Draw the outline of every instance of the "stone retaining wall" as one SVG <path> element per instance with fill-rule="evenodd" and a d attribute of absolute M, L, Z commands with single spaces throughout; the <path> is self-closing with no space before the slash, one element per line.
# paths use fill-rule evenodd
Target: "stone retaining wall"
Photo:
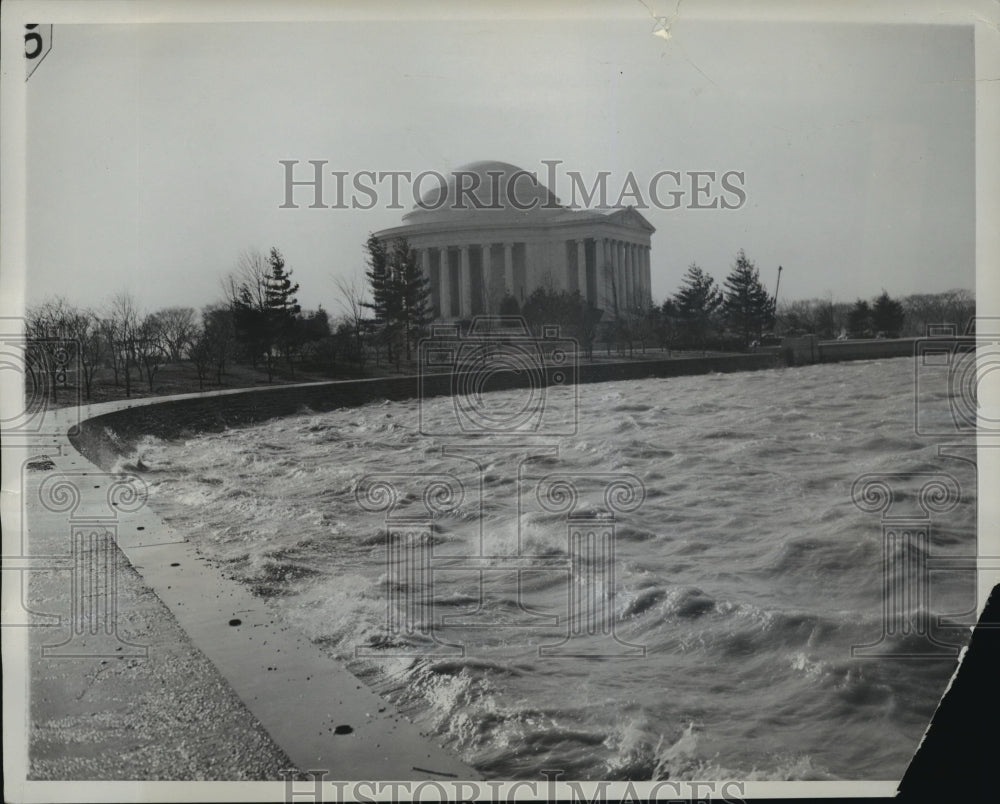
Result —
<path fill-rule="evenodd" d="M 138 399 L 133 406 L 87 419 L 70 438 L 73 444 L 83 455 L 104 468 L 110 467 L 118 456 L 128 453 L 143 435 L 170 438 L 252 424 L 270 419 L 308 411 L 319 412 L 362 405 L 373 401 L 411 399 L 420 393 L 419 377 L 407 376 L 326 382 L 210 393 L 146 403 Z M 770 353 L 611 363 L 584 363 L 579 366 L 579 381 L 583 383 L 766 369 L 782 365 L 780 356 Z M 452 377 L 449 373 L 423 376 L 423 394 L 428 397 L 452 393 Z M 508 373 L 495 376 L 490 385 L 491 391 L 527 385 L 524 377 Z M 549 369 L 547 381 L 551 383 L 554 370 Z"/>
<path fill-rule="evenodd" d="M 914 354 L 915 344 L 920 338 L 901 338 L 899 339 L 882 339 L 831 341 L 823 341 L 818 344 L 819 356 L 819 362 L 836 362 L 850 360 L 865 360 L 909 356 Z"/>

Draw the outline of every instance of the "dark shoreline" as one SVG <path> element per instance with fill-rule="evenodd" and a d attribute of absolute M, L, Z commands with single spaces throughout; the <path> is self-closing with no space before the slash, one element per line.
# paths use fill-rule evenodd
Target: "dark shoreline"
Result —
<path fill-rule="evenodd" d="M 240 389 L 111 403 L 61 412 L 71 443 L 82 455 L 108 472 L 145 435 L 169 438 L 253 424 L 288 415 L 357 406 L 379 400 L 448 395 L 454 391 L 452 374 L 324 382 L 263 388 Z M 216 622 L 224 624 L 232 610 L 246 611 L 260 603 L 249 598 L 247 591 L 227 583 L 226 602 L 217 600 L 223 580 L 199 565 L 182 535 L 174 533 L 149 509 L 120 522 L 118 546 L 125 552 L 119 570 L 124 587 L 130 582 L 144 593 L 152 592 L 173 616 L 163 626 L 173 627 L 174 617 L 185 646 L 178 651 L 200 657 L 200 648 L 218 668 L 214 647 L 235 637 L 234 629 L 220 626 L 209 634 Z M 761 350 L 752 354 L 623 363 L 580 365 L 577 382 L 586 383 L 774 369 L 787 365 L 787 356 L 776 350 Z M 286 717 L 263 711 L 258 721 L 256 708 L 244 727 L 265 742 L 270 749 L 261 753 L 268 758 L 257 768 L 249 768 L 249 775 L 259 778 L 271 777 L 276 767 L 284 763 L 285 751 L 299 755 L 303 750 L 299 737 L 278 732 Z M 239 696 L 247 703 L 246 689 L 272 673 L 248 672 L 225 665 L 221 675 L 236 684 Z M 353 677 L 334 678 L 325 658 L 315 657 L 334 689 L 354 690 Z M 74 452 L 57 451 L 54 468 L 73 472 Z M 363 723 L 368 731 L 379 726 L 358 715 L 350 717 L 352 724 Z M 154 645 L 163 637 L 156 626 L 149 626 Z M 245 651 L 235 644 L 223 653 L 242 656 Z M 314 652 L 289 643 L 285 655 L 299 651 Z M 307 690 L 311 685 L 296 677 L 293 686 Z M 201 604 L 194 600 L 207 589 L 214 590 Z M 57 714 L 63 697 L 60 693 L 52 703 Z M 903 355 L 861 355 L 860 360 Z M 257 663 L 275 660 L 269 656 L 254 656 Z M 524 386 L 512 375 L 508 387 Z M 135 576 L 125 562 L 137 568 L 142 576 Z M 912 343 L 907 342 L 904 354 L 912 355 Z M 76 413 L 82 422 L 69 429 Z M 236 663 L 239 669 L 246 664 L 245 656 Z M 268 632 L 268 638 L 279 639 L 281 634 Z M 268 733 L 256 732 L 258 722 Z M 38 766 L 36 772 L 46 776 L 46 770 Z M 314 680 L 320 672 L 309 670 Z M 165 620 L 161 609 L 156 620 Z M 260 628 L 271 628 L 262 620 Z M 235 706 L 233 717 L 241 716 Z M 36 673 L 42 667 L 33 662 Z"/>
<path fill-rule="evenodd" d="M 253 424 L 305 411 L 318 413 L 344 407 L 354 407 L 380 400 L 398 400 L 449 395 L 455 393 L 452 373 L 432 374 L 328 381 L 207 392 L 166 397 L 120 400 L 116 410 L 84 420 L 69 435 L 71 443 L 80 453 L 103 468 L 111 468 L 116 458 L 129 452 L 142 436 L 171 438 Z M 576 368 L 576 384 L 763 370 L 819 362 L 893 358 L 913 355 L 917 339 L 823 342 L 810 339 L 790 347 L 771 347 L 744 354 L 712 355 L 694 358 L 628 361 L 604 363 L 580 363 Z M 502 390 L 529 386 L 529 379 L 509 372 L 491 376 L 490 390 Z M 563 383 L 564 368 L 547 367 L 532 381 L 547 385 Z"/>
<path fill-rule="evenodd" d="M 260 388 L 235 389 L 167 398 L 139 399 L 123 408 L 82 421 L 80 427 L 70 434 L 70 441 L 77 450 L 103 468 L 110 468 L 117 457 L 127 453 L 141 437 L 149 435 L 163 439 L 248 425 L 305 411 L 322 412 L 344 407 L 354 407 L 380 400 L 397 400 L 453 394 L 452 373 L 430 375 L 346 380 Z M 579 365 L 577 382 L 588 383 L 770 369 L 785 365 L 780 356 L 769 351 L 743 355 L 730 355 L 655 361 L 643 361 Z M 509 373 L 495 376 L 491 389 L 499 390 L 528 386 L 524 377 Z M 541 378 L 544 384 L 551 384 L 557 369 L 546 369 Z"/>

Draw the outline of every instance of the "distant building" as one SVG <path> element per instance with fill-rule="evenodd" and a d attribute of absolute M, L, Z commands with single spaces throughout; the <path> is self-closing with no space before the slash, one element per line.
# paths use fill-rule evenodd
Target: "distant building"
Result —
<path fill-rule="evenodd" d="M 650 298 L 650 238 L 655 229 L 634 207 L 583 210 L 566 207 L 530 173 L 503 162 L 477 162 L 451 172 L 444 189 L 436 183 L 405 216 L 402 225 L 374 233 L 385 242 L 405 236 L 430 280 L 433 314 L 439 320 L 465 319 L 478 314 L 496 314 L 506 293 L 521 303 L 539 286 L 579 293 L 611 319 L 619 311 L 647 303 Z"/>

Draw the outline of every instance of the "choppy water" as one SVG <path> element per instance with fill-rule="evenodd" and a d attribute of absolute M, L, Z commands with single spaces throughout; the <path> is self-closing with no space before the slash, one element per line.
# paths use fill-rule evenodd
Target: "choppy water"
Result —
<path fill-rule="evenodd" d="M 174 442 L 145 441 L 140 453 L 155 508 L 194 540 L 200 551 L 265 598 L 284 620 L 330 651 L 466 760 L 494 777 L 539 777 L 541 769 L 562 769 L 568 778 L 899 779 L 954 669 L 954 660 L 851 659 L 851 645 L 875 642 L 882 631 L 882 533 L 878 515 L 862 512 L 850 501 L 853 480 L 867 472 L 950 472 L 961 485 L 963 499 L 955 510 L 934 520 L 933 555 L 975 554 L 975 472 L 964 462 L 937 456 L 937 441 L 913 435 L 912 360 L 904 359 L 580 386 L 578 435 L 559 440 L 559 453 L 518 465 L 494 437 L 448 439 L 450 444 L 477 444 L 485 480 L 480 494 L 475 463 L 441 453 L 444 440 L 419 435 L 416 401 L 382 403 L 321 414 L 306 413 L 256 426 Z M 441 641 L 466 645 L 465 658 L 354 658 L 356 646 L 393 647 L 430 644 L 419 635 L 387 635 L 388 579 L 384 515 L 363 510 L 354 496 L 359 479 L 375 472 L 452 474 L 463 482 L 466 499 L 435 524 L 434 555 L 517 554 L 546 556 L 549 569 L 517 573 L 484 571 L 481 602 L 477 573 L 469 568 L 434 571 L 434 616 L 458 615 L 488 628 L 450 625 L 434 630 Z M 537 646 L 561 641 L 567 609 L 567 527 L 564 515 L 543 510 L 533 490 L 538 477 L 551 473 L 634 473 L 646 488 L 644 505 L 618 517 L 613 606 L 620 640 L 646 647 L 644 658 L 540 658 Z M 949 573 L 933 582 L 930 613 L 956 613 L 974 607 L 972 575 Z M 449 421 L 451 400 L 438 398 L 423 411 L 432 423 Z M 519 392 L 509 391 L 493 399 L 516 406 Z"/>

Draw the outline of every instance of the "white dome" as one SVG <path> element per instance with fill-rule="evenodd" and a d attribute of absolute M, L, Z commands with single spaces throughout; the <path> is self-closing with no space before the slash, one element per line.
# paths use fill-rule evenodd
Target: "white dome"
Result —
<path fill-rule="evenodd" d="M 407 224 L 448 220 L 460 216 L 488 216 L 492 219 L 559 214 L 567 209 L 559 204 L 559 199 L 537 179 L 537 175 L 511 164 L 497 161 L 479 161 L 460 167 L 443 176 L 446 182 L 444 186 L 431 175 L 425 177 L 419 202 L 402 219 Z"/>

